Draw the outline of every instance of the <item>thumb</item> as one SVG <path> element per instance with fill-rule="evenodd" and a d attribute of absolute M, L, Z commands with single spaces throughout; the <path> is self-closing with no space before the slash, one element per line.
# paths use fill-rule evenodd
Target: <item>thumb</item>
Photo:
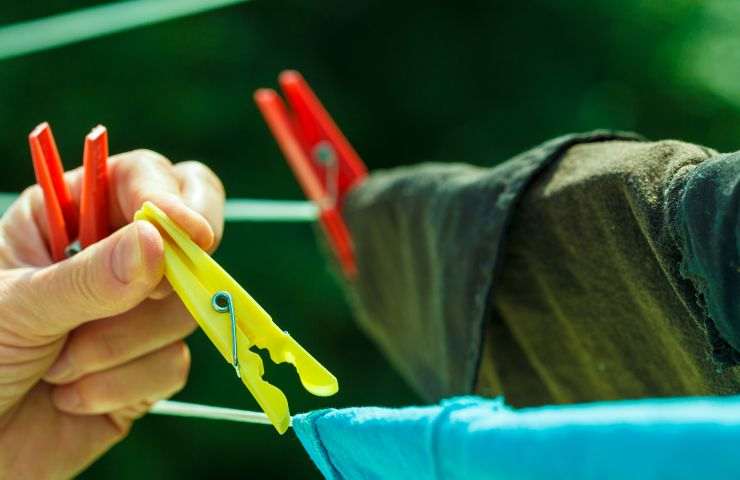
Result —
<path fill-rule="evenodd" d="M 39 270 L 33 270 L 19 277 L 17 287 L 10 290 L 10 294 L 16 297 L 24 312 L 25 321 L 30 333 L 43 336 L 61 335 L 86 322 L 123 313 L 144 301 L 162 279 L 164 270 L 164 244 L 159 232 L 151 223 L 138 221 L 124 227 L 105 239 L 91 246 L 69 259 Z"/>

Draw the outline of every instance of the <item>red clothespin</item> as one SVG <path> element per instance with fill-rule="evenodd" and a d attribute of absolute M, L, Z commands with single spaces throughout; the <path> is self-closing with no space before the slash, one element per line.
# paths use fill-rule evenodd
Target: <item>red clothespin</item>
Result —
<path fill-rule="evenodd" d="M 109 232 L 108 203 L 108 178 L 107 169 L 108 147 L 107 130 L 102 126 L 97 126 L 86 136 L 83 157 L 83 179 L 80 200 L 79 214 L 68 186 L 65 181 L 62 162 L 49 125 L 45 122 L 35 128 L 29 135 L 29 143 L 37 181 L 43 192 L 49 230 L 49 240 L 53 261 L 59 261 L 107 236 Z"/>
<path fill-rule="evenodd" d="M 320 214 L 319 219 L 331 246 L 346 276 L 351 279 L 357 274 L 352 239 L 341 214 L 342 203 L 347 193 L 367 176 L 367 168 L 301 75 L 295 71 L 285 71 L 279 77 L 279 83 L 291 109 L 290 113 L 279 96 L 273 89 L 260 89 L 255 92 L 254 98 L 273 135 L 307 197 L 318 206 Z"/>

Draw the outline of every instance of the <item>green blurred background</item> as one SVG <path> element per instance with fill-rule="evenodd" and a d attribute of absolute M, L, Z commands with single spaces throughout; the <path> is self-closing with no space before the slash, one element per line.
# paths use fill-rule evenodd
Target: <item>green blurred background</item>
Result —
<path fill-rule="evenodd" d="M 735 151 L 740 132 L 740 34 L 734 27 L 740 14 L 740 2 L 718 1 L 519 1 L 406 2 L 255 0 L 248 3 L 32 55 L 0 62 L 0 191 L 18 191 L 34 181 L 25 135 L 40 121 L 50 121 L 68 168 L 80 162 L 83 136 L 98 122 L 108 126 L 113 153 L 145 146 L 177 160 L 196 159 L 206 162 L 222 177 L 230 197 L 299 199 L 303 197 L 250 98 L 255 88 L 276 85 L 276 75 L 286 67 L 301 70 L 371 169 L 428 161 L 463 161 L 489 166 L 551 136 L 602 127 L 634 130 L 652 138 L 677 138 Z M 229 224 L 217 258 L 273 315 L 276 320 L 338 375 L 342 389 L 336 397 L 319 400 L 301 389 L 291 368 L 267 364 L 267 376 L 288 393 L 294 413 L 322 407 L 377 404 L 394 406 L 420 402 L 355 325 L 336 278 L 326 265 L 309 224 Z M 130 437 L 91 468 L 81 478 L 315 478 L 319 476 L 291 432 L 281 438 L 268 427 L 150 416 L 137 423 Z M 177 399 L 253 410 L 258 407 L 200 332 L 190 339 L 194 360 L 189 384 Z M 50 1 L 4 2 L 0 8 L 0 25 L 102 3 L 85 0 Z"/>

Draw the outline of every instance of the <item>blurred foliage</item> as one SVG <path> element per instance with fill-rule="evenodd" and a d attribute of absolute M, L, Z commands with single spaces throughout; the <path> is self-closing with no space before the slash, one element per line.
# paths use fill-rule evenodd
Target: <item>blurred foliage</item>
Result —
<path fill-rule="evenodd" d="M 732 22 L 740 10 L 732 1 L 576 0 L 567 2 L 527 1 L 404 2 L 256 0 L 242 5 L 3 62 L 0 66 L 0 156 L 3 160 L 0 191 L 17 191 L 34 181 L 25 136 L 41 120 L 51 121 L 67 167 L 80 163 L 83 135 L 98 122 L 109 127 L 112 152 L 142 147 L 155 149 L 175 160 L 204 160 L 221 176 L 231 197 L 303 198 L 250 97 L 257 87 L 273 86 L 282 68 L 301 70 L 371 169 L 428 161 L 462 161 L 489 166 L 547 138 L 564 133 L 602 127 L 635 130 L 651 138 L 678 138 L 732 151 L 740 134 L 739 110 L 740 38 Z M 337 397 L 318 400 L 302 390 L 290 368 L 268 364 L 268 376 L 288 393 L 293 411 L 345 405 L 401 405 L 419 401 L 354 324 L 335 277 L 329 271 L 308 225 L 229 224 L 217 259 L 258 298 L 277 320 L 338 375 L 342 389 Z M 316 478 L 318 474 L 291 433 L 281 438 L 266 427 L 149 416 L 138 423 L 130 437 L 90 469 L 82 478 Z M 242 408 L 257 407 L 201 333 L 191 338 L 194 361 L 190 383 L 177 399 Z M 101 3 L 88 0 L 29 1 L 0 5 L 0 25 Z"/>

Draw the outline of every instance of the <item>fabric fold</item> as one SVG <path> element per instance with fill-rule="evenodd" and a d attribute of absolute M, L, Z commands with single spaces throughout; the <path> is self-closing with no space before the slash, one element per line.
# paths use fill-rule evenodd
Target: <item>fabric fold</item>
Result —
<path fill-rule="evenodd" d="M 515 206 L 532 179 L 573 145 L 619 139 L 638 140 L 633 134 L 599 131 L 556 138 L 493 168 L 484 168 L 461 164 L 426 164 L 384 171 L 376 171 L 361 185 L 349 193 L 343 212 L 354 240 L 359 272 L 357 279 L 346 284 L 358 322 L 380 346 L 394 365 L 421 395 L 430 400 L 473 391 L 477 380 L 485 318 L 490 316 L 490 294 L 499 263 L 501 249 Z"/>
<path fill-rule="evenodd" d="M 701 296 L 699 300 L 716 329 L 711 332 L 733 348 L 723 348 L 718 338 L 712 338 L 716 353 L 728 364 L 736 364 L 740 359 L 740 280 L 740 152 L 716 157 L 702 163 L 688 173 L 676 213 L 675 221 L 683 252 L 681 273 L 693 283 Z"/>
<path fill-rule="evenodd" d="M 468 393 L 506 396 L 513 405 L 524 406 L 659 396 L 729 394 L 740 389 L 740 369 L 736 368 L 740 335 L 737 287 L 737 196 L 734 192 L 739 156 L 719 157 L 712 149 L 674 140 L 650 142 L 634 135 L 597 132 L 559 137 L 493 168 L 456 164 L 427 164 L 376 172 L 349 194 L 343 212 L 354 240 L 359 274 L 354 282 L 345 282 L 357 321 L 414 388 L 428 401 Z"/>
<path fill-rule="evenodd" d="M 656 479 L 736 478 L 740 463 L 737 446 L 740 441 L 740 397 L 653 399 L 514 410 L 504 405 L 500 399 L 488 400 L 475 397 L 464 397 L 449 400 L 435 406 L 395 409 L 371 407 L 341 409 L 294 416 L 294 430 L 312 458 L 330 459 L 316 463 L 326 478 L 332 480 L 368 479 L 461 480 L 495 479 L 572 480 L 600 478 L 613 480 Z"/>

